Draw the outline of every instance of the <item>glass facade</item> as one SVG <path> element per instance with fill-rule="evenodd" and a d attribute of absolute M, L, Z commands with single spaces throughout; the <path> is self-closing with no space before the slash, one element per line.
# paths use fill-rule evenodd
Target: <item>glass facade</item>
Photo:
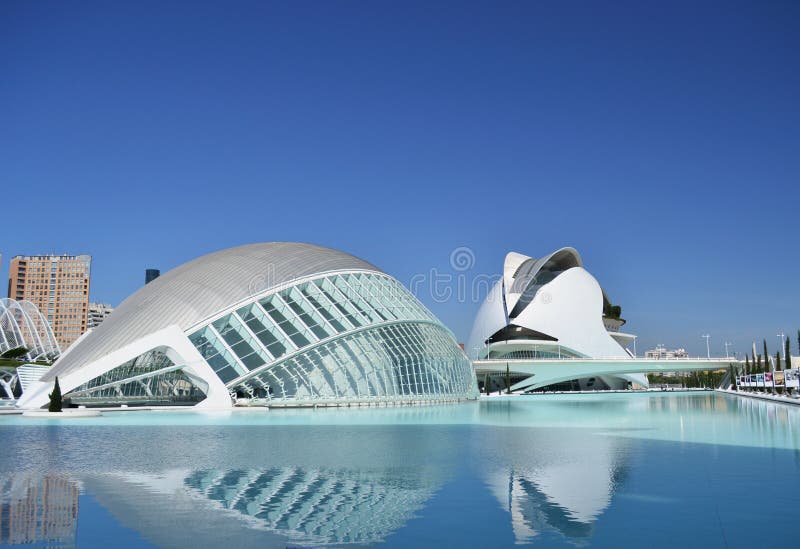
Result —
<path fill-rule="evenodd" d="M 471 364 L 450 333 L 416 298 L 392 278 L 376 271 L 339 272 L 306 279 L 268 294 L 261 294 L 189 331 L 185 336 L 223 384 L 236 405 L 329 405 L 377 402 L 385 403 L 467 399 L 477 396 L 477 386 Z M 199 380 L 200 371 L 187 365 L 197 361 L 195 357 L 183 357 L 187 362 L 175 364 L 167 355 L 169 348 L 163 345 L 112 369 L 65 394 L 71 404 L 112 405 L 195 404 L 209 395 L 208 381 Z"/>
<path fill-rule="evenodd" d="M 204 399 L 206 390 L 199 381 L 193 381 L 160 350 L 152 350 L 109 371 L 91 380 L 65 395 L 70 403 L 79 405 L 132 404 L 167 404 L 171 405 L 194 404 Z"/>
<path fill-rule="evenodd" d="M 497 352 L 492 348 L 489 358 L 494 359 L 553 359 L 576 358 L 582 358 L 579 354 L 565 347 L 556 348 L 550 347 L 536 348 L 534 345 L 529 348 L 523 349 L 518 349 L 508 352 Z"/>
<path fill-rule="evenodd" d="M 472 397 L 475 385 L 471 365 L 450 334 L 410 293 L 391 277 L 378 273 L 359 272 L 324 276 L 300 283 L 246 304 L 192 332 L 188 337 L 240 404 L 305 404 L 338 402 L 443 400 Z"/>

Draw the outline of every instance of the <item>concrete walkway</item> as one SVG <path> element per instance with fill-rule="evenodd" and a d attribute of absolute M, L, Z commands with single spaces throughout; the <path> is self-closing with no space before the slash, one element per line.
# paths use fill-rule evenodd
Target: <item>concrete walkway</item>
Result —
<path fill-rule="evenodd" d="M 794 405 L 800 405 L 800 396 L 794 395 L 790 396 L 784 395 L 777 395 L 765 393 L 756 393 L 744 391 L 737 391 L 721 389 L 715 389 L 716 392 L 724 393 L 737 396 L 777 402 Z"/>

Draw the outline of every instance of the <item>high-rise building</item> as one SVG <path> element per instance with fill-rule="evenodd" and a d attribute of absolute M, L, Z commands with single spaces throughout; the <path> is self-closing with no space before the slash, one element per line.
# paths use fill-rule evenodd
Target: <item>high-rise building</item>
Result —
<path fill-rule="evenodd" d="M 109 304 L 105 303 L 89 303 L 88 322 L 87 327 L 90 329 L 95 328 L 101 324 L 109 314 L 113 311 L 113 307 Z"/>
<path fill-rule="evenodd" d="M 48 321 L 62 350 L 66 350 L 72 342 L 87 330 L 90 280 L 91 255 L 37 255 L 35 256 L 14 256 L 10 262 L 9 273 L 8 297 L 19 301 L 26 300 L 35 304 Z"/>
<path fill-rule="evenodd" d="M 35 474 L 10 476 L 0 482 L 0 489 L 4 495 L 3 502 L 0 506 L 0 544 L 20 545 L 25 544 L 34 544 L 41 547 L 57 547 L 68 548 L 76 546 L 77 523 L 79 503 L 79 486 L 75 481 L 56 475 L 49 474 L 41 476 Z"/>
<path fill-rule="evenodd" d="M 147 284 L 151 282 L 160 276 L 160 270 L 158 269 L 146 269 L 145 280 L 145 284 Z"/>

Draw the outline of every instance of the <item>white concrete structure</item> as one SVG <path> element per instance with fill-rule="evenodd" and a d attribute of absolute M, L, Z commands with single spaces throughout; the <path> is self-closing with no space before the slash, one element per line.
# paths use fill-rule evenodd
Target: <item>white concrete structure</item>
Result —
<path fill-rule="evenodd" d="M 607 300 L 599 284 L 584 268 L 579 254 L 574 248 L 563 248 L 538 260 L 512 251 L 506 257 L 502 277 L 492 289 L 478 312 L 466 350 L 472 359 L 493 361 L 580 358 L 630 360 L 634 355 L 625 347 L 635 336 L 618 331 L 624 320 L 604 317 L 604 304 Z M 633 372 L 579 379 L 580 388 L 625 388 L 629 381 L 647 387 L 647 377 Z M 518 383 L 518 389 L 535 384 L 532 377 L 529 383 Z M 569 363 L 564 363 L 563 368 L 570 368 Z"/>
<path fill-rule="evenodd" d="M 233 405 L 311 405 L 452 400 L 476 397 L 477 387 L 471 365 L 451 334 L 403 285 L 365 261 L 335 250 L 299 243 L 260 243 L 224 250 L 195 259 L 157 278 L 127 298 L 102 324 L 74 343 L 42 378 L 40 387 L 23 394 L 17 405 L 32 408 L 44 407 L 56 376 L 66 399 L 74 404 L 97 405 L 124 404 L 189 404 L 205 407 L 229 407 Z"/>

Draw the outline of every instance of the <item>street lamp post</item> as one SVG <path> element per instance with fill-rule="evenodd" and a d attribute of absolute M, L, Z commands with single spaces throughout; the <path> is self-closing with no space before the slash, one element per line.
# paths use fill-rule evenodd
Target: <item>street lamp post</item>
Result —
<path fill-rule="evenodd" d="M 726 358 L 730 358 L 729 355 L 729 346 L 732 344 L 729 342 L 725 342 L 724 344 L 726 352 Z"/>
<path fill-rule="evenodd" d="M 707 349 L 707 357 L 710 361 L 710 345 L 709 347 L 710 334 L 705 334 L 700 337 L 702 337 L 706 339 Z"/>

